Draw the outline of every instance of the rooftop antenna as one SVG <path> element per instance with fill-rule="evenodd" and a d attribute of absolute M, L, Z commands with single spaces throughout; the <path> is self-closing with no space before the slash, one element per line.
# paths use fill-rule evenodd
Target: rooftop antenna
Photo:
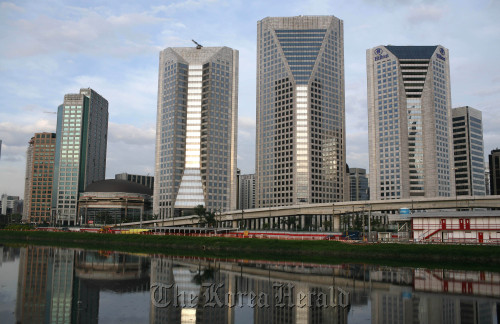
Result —
<path fill-rule="evenodd" d="M 194 40 L 192 38 L 192 42 L 196 44 L 196 49 L 201 49 L 203 46 L 198 43 Z"/>

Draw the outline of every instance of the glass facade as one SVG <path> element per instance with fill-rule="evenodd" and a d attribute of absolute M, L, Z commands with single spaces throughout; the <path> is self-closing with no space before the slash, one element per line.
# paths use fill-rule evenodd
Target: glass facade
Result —
<path fill-rule="evenodd" d="M 156 161 L 154 200 L 154 212 L 161 218 L 180 216 L 191 212 L 194 207 L 201 205 L 212 211 L 221 211 L 236 209 L 237 195 L 236 162 L 238 51 L 225 47 L 217 47 L 209 48 L 168 48 L 161 52 L 160 57 L 159 97 L 158 104 Z"/>
<path fill-rule="evenodd" d="M 454 159 L 454 173 L 456 185 L 456 191 L 457 195 L 486 195 L 484 171 L 485 173 L 484 160 L 484 151 L 482 121 L 482 115 L 480 111 L 467 106 L 452 109 L 453 123 L 453 137 Z"/>
<path fill-rule="evenodd" d="M 67 94 L 64 98 L 64 104 L 59 107 L 58 112 L 57 144 L 56 155 L 57 181 L 54 182 L 55 204 L 56 218 L 59 223 L 68 225 L 77 223 L 77 206 L 79 193 L 84 191 L 87 185 L 95 181 L 104 180 L 105 175 L 108 117 L 108 102 L 92 89 L 81 89 L 79 94 Z"/>
<path fill-rule="evenodd" d="M 343 25 L 341 20 L 332 16 L 299 16 L 301 17 L 266 18 L 258 22 L 257 112 L 256 177 L 256 207 L 268 207 L 298 204 L 340 201 L 344 199 L 345 149 L 344 113 Z"/>

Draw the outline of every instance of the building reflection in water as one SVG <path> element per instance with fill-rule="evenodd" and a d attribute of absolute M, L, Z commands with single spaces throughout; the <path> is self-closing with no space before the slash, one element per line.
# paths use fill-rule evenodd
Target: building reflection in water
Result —
<path fill-rule="evenodd" d="M 95 323 L 99 322 L 100 291 L 110 291 L 118 312 L 120 302 L 117 296 L 139 292 L 149 292 L 149 306 L 140 317 L 151 323 L 240 323 L 243 319 L 249 323 L 357 323 L 360 319 L 356 316 L 361 312 L 369 317 L 363 321 L 374 323 L 499 323 L 498 314 L 500 306 L 500 273 L 476 271 L 434 270 L 361 265 L 320 265 L 240 260 L 218 260 L 188 257 L 153 256 L 29 246 L 20 252 L 16 316 L 18 323 Z"/>

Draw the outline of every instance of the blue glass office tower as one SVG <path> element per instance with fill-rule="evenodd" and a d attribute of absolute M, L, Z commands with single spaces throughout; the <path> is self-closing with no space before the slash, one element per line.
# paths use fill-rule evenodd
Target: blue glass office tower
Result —
<path fill-rule="evenodd" d="M 108 101 L 91 88 L 84 88 L 77 94 L 65 94 L 63 104 L 58 109 L 56 152 L 54 177 L 53 206 L 54 217 L 59 224 L 66 225 L 73 225 L 79 222 L 77 215 L 77 205 L 79 193 L 84 191 L 89 184 L 105 179 L 108 123 Z"/>
<path fill-rule="evenodd" d="M 256 183 L 256 207 L 268 207 L 300 204 L 342 201 L 349 192 L 344 192 L 345 162 L 345 117 L 343 31 L 343 21 L 333 16 L 300 16 L 296 17 L 265 18 L 257 23 L 257 68 Z"/>

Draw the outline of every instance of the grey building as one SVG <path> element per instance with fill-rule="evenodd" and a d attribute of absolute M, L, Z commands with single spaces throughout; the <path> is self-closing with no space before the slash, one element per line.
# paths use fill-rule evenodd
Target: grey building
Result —
<path fill-rule="evenodd" d="M 441 46 L 389 46 L 376 46 L 367 50 L 368 109 L 369 153 L 370 166 L 369 179 L 371 199 L 394 199 L 416 197 L 454 196 L 455 190 L 453 172 L 453 158 L 451 116 L 451 103 L 449 61 L 449 54 L 447 49 Z"/>
<path fill-rule="evenodd" d="M 350 196 L 350 201 L 362 201 L 369 200 L 368 178 L 366 174 L 366 169 L 360 168 L 349 168 Z"/>
<path fill-rule="evenodd" d="M 311 203 L 342 201 L 348 193 L 344 193 L 345 167 L 345 117 L 343 29 L 343 21 L 333 16 L 300 16 L 294 17 L 265 18 L 257 22 L 257 98 L 256 121 L 256 207 L 267 207 Z"/>
<path fill-rule="evenodd" d="M 485 195 L 484 156 L 484 149 L 482 119 L 482 114 L 479 110 L 466 106 L 452 109 L 453 131 L 454 165 L 454 172 L 456 187 L 456 195 Z"/>
<path fill-rule="evenodd" d="M 56 155 L 55 163 L 54 198 L 55 205 L 53 208 L 57 222 L 61 224 L 72 225 L 77 223 L 77 206 L 79 195 L 91 183 L 105 179 L 107 143 L 108 125 L 108 101 L 91 88 L 80 89 L 80 94 L 65 94 L 63 104 L 58 109 Z"/>
<path fill-rule="evenodd" d="M 500 195 L 500 149 L 496 149 L 491 151 L 491 153 L 489 156 L 489 163 L 490 183 L 490 195 Z"/>
<path fill-rule="evenodd" d="M 24 197 L 24 201 L 22 220 L 24 222 L 29 222 L 30 211 L 31 207 L 31 200 L 32 184 L 33 162 L 34 138 L 31 138 L 28 144 L 28 147 L 26 153 L 26 159 L 25 180 Z"/>
<path fill-rule="evenodd" d="M 1 197 L 1 214 L 4 215 L 10 215 L 14 214 L 18 212 L 19 196 L 10 196 L 6 194 L 2 194 Z"/>
<path fill-rule="evenodd" d="M 239 204 L 238 209 L 242 210 L 255 208 L 255 174 L 247 174 L 245 175 L 240 175 L 239 180 Z"/>
<path fill-rule="evenodd" d="M 167 48 L 160 53 L 155 170 L 154 205 L 154 213 L 162 219 L 189 214 L 196 205 L 203 205 L 210 211 L 224 211 L 236 209 L 237 205 L 237 135 L 238 51 L 227 47 L 203 47 L 199 45 L 195 48 Z"/>
<path fill-rule="evenodd" d="M 154 189 L 154 177 L 152 176 L 146 175 L 137 175 L 125 173 L 121 173 L 119 174 L 115 174 L 115 179 L 118 180 L 125 180 L 136 183 L 141 184 L 148 187 L 152 190 Z"/>

